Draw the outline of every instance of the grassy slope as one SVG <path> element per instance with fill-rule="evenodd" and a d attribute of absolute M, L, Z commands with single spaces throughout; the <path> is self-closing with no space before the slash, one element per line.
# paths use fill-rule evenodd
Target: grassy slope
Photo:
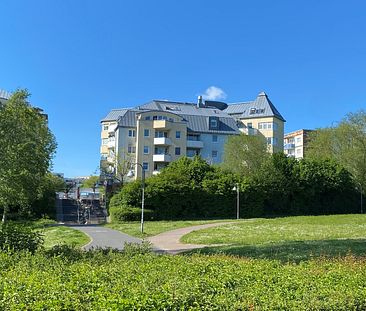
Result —
<path fill-rule="evenodd" d="M 164 232 L 180 228 L 198 225 L 209 223 L 222 222 L 232 222 L 236 220 L 225 219 L 227 220 L 214 220 L 180 221 L 146 221 L 144 224 L 144 233 L 142 236 L 141 231 L 141 226 L 140 222 L 113 223 L 104 225 L 108 227 L 136 237 L 144 237 L 153 236 L 158 234 Z"/>
<path fill-rule="evenodd" d="M 320 256 L 336 256 L 351 253 L 355 255 L 366 255 L 366 215 L 333 215 L 331 216 L 312 216 L 290 217 L 270 219 L 254 219 L 229 225 L 192 232 L 182 238 L 182 242 L 200 244 L 229 244 L 218 247 L 209 247 L 201 252 L 212 253 L 220 252 L 257 258 L 263 258 L 298 261 Z"/>
<path fill-rule="evenodd" d="M 77 230 L 73 229 L 69 227 L 62 226 L 58 226 L 54 220 L 43 219 L 27 223 L 37 230 L 41 231 L 43 235 L 44 239 L 44 247 L 48 249 L 56 245 L 62 244 L 71 245 L 78 247 L 81 247 L 89 242 L 90 238 L 85 234 Z"/>

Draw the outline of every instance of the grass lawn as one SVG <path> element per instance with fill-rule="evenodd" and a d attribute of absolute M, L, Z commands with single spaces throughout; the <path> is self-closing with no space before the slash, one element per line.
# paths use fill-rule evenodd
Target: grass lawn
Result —
<path fill-rule="evenodd" d="M 44 239 L 44 247 L 48 249 L 54 246 L 59 244 L 63 244 L 72 245 L 76 247 L 81 247 L 89 242 L 90 238 L 85 234 L 77 230 L 64 226 L 60 226 L 53 220 L 38 220 L 33 222 L 29 222 L 29 225 L 42 232 Z"/>
<path fill-rule="evenodd" d="M 176 221 L 146 221 L 144 224 L 144 234 L 141 234 L 141 222 L 110 223 L 105 225 L 106 227 L 111 228 L 136 237 L 147 237 L 156 235 L 160 233 L 180 228 L 198 225 L 209 223 L 222 222 L 232 222 L 237 221 L 232 219 L 227 219 L 223 220 L 198 220 Z"/>
<path fill-rule="evenodd" d="M 349 254 L 360 256 L 366 256 L 366 215 L 349 215 L 313 216 L 288 217 L 269 219 L 252 219 L 228 225 L 193 232 L 183 237 L 182 241 L 186 243 L 201 244 L 228 244 L 222 246 L 205 248 L 199 252 L 206 253 L 215 253 L 219 252 L 255 258 L 278 259 L 284 261 L 299 261 L 321 256 L 331 257 Z"/>

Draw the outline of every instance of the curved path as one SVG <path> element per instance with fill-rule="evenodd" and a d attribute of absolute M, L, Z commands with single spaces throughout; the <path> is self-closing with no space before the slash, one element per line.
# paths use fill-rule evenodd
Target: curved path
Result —
<path fill-rule="evenodd" d="M 89 243 L 82 247 L 83 249 L 88 250 L 95 248 L 113 248 L 123 250 L 125 243 L 141 243 L 142 240 L 128 235 L 112 229 L 101 226 L 95 225 L 77 225 L 68 227 L 79 230 L 88 235 L 92 239 Z"/>
<path fill-rule="evenodd" d="M 194 249 L 205 247 L 209 245 L 184 244 L 179 241 L 181 237 L 193 231 L 214 227 L 218 226 L 231 224 L 231 222 L 224 222 L 220 223 L 216 223 L 200 225 L 193 226 L 174 230 L 165 232 L 152 237 L 146 239 L 151 242 L 155 251 L 164 253 L 175 254 Z"/>

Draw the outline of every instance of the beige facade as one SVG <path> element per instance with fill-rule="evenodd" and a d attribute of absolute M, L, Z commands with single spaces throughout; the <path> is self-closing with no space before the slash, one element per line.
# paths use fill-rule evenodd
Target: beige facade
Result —
<path fill-rule="evenodd" d="M 283 121 L 275 117 L 260 117 L 258 118 L 240 119 L 240 120 L 244 126 L 241 129 L 242 132 L 249 135 L 263 135 L 266 139 L 269 153 L 282 152 L 283 150 L 284 124 Z"/>
<path fill-rule="evenodd" d="M 299 159 L 304 158 L 306 153 L 306 146 L 308 142 L 309 138 L 309 133 L 313 131 L 311 130 L 307 130 L 301 129 L 284 135 L 284 153 L 288 156 L 295 157 L 293 158 Z"/>

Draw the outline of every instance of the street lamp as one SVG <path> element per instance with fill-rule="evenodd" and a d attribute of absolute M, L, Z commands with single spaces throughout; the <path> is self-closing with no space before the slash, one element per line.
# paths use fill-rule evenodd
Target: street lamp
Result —
<path fill-rule="evenodd" d="M 144 233 L 144 208 L 145 190 L 145 170 L 142 164 L 138 163 L 131 163 L 131 165 L 138 165 L 141 167 L 142 171 L 141 184 L 142 192 L 142 196 L 141 213 L 141 233 Z M 133 170 L 131 170 L 127 173 L 127 177 L 132 177 L 135 175 Z"/>
<path fill-rule="evenodd" d="M 359 182 L 357 182 L 358 186 L 359 186 L 360 194 L 360 211 L 362 215 L 363 213 L 363 191 L 362 184 Z"/>
<path fill-rule="evenodd" d="M 238 220 L 240 215 L 239 214 L 240 207 L 239 209 L 240 198 L 239 189 L 240 191 L 239 187 L 239 183 L 236 183 L 236 184 L 233 188 L 232 190 L 237 192 L 237 218 Z"/>

